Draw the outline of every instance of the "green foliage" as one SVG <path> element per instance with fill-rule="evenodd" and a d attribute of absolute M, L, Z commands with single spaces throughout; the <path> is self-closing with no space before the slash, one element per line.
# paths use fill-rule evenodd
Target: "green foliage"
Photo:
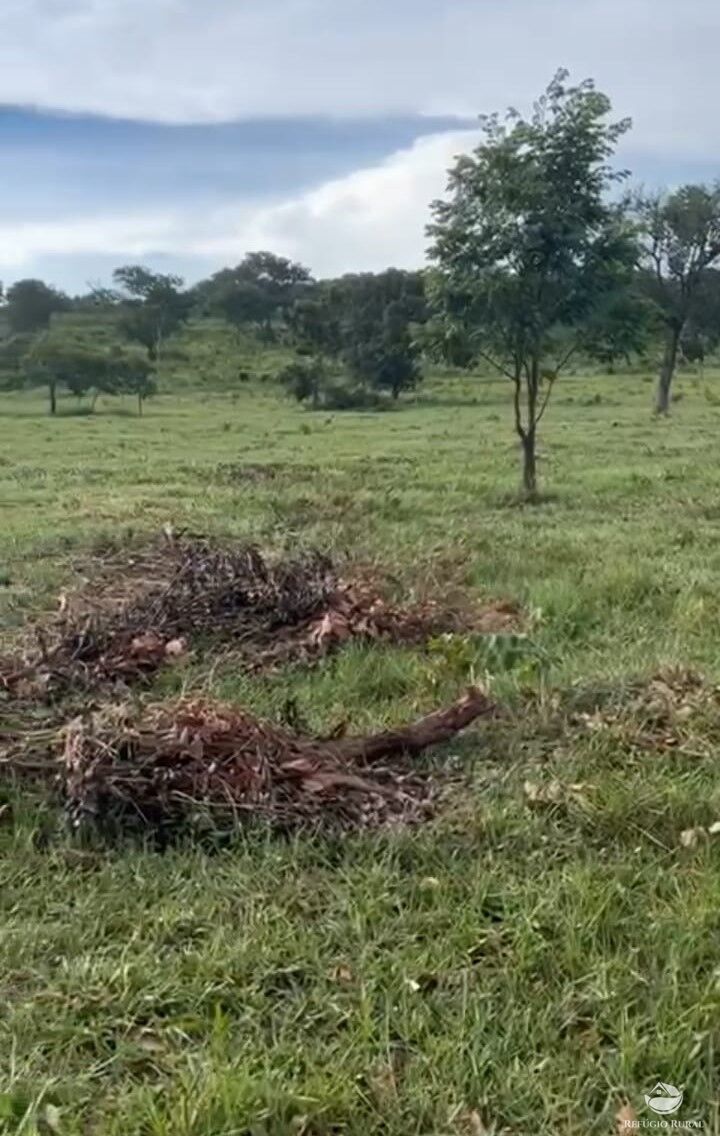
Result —
<path fill-rule="evenodd" d="M 284 325 L 289 308 L 308 288 L 311 282 L 310 271 L 300 264 L 266 251 L 248 253 L 241 263 L 234 268 L 223 269 L 196 286 L 193 292 L 196 303 L 206 312 L 220 315 L 237 329 L 252 328 L 266 341 L 273 340 L 275 323 L 279 321 Z"/>
<path fill-rule="evenodd" d="M 310 295 L 297 301 L 288 314 L 288 325 L 291 341 L 300 355 L 313 358 L 320 382 L 325 385 L 324 404 L 336 407 L 377 403 L 371 392 L 388 391 L 396 398 L 402 391 L 414 388 L 421 378 L 419 363 L 420 349 L 414 334 L 416 324 L 426 318 L 423 274 L 390 269 L 383 273 L 350 275 L 316 285 Z M 336 364 L 329 389 L 331 362 Z M 337 372 L 341 369 L 348 373 L 345 381 Z"/>
<path fill-rule="evenodd" d="M 301 402 L 312 400 L 314 406 L 318 406 L 321 386 L 320 371 L 317 363 L 309 360 L 297 359 L 287 365 L 279 372 L 277 377 L 279 381 L 296 401 Z"/>
<path fill-rule="evenodd" d="M 268 299 L 267 295 L 257 284 L 244 280 L 229 280 L 224 284 L 218 286 L 213 298 L 213 309 L 238 330 L 249 326 L 262 330 L 271 322 L 275 307 Z"/>
<path fill-rule="evenodd" d="M 46 384 L 49 393 L 51 414 L 57 412 L 57 392 L 61 387 L 79 399 L 92 391 L 96 396 L 101 393 L 112 395 L 131 393 L 137 395 L 140 411 L 144 399 L 154 393 L 156 388 L 152 364 L 142 352 L 115 347 L 110 349 L 94 346 L 78 339 L 72 339 L 57 333 L 48 333 L 32 344 L 24 359 L 25 381 L 30 385 Z"/>
<path fill-rule="evenodd" d="M 180 328 L 188 320 L 194 304 L 194 298 L 190 293 L 181 291 L 183 283 L 182 277 L 154 273 L 143 267 L 135 265 L 118 268 L 113 272 L 113 279 L 125 292 L 125 298 L 120 297 L 121 313 L 117 327 L 124 337 L 145 347 L 150 360 L 155 361 L 159 357 L 165 340 Z"/>
<path fill-rule="evenodd" d="M 33 279 L 25 279 L 15 282 L 6 292 L 5 315 L 11 330 L 17 333 L 34 332 L 45 329 L 49 326 L 53 314 L 64 310 L 70 305 L 67 296 L 39 280 Z"/>
<path fill-rule="evenodd" d="M 295 302 L 288 315 L 288 322 L 291 341 L 300 354 L 322 360 L 336 359 L 341 352 L 343 344 L 342 329 L 338 310 L 329 288 L 320 287 L 313 290 L 312 298 L 304 298 Z"/>
<path fill-rule="evenodd" d="M 684 340 L 699 346 L 705 338 L 710 345 L 717 334 L 720 314 L 720 299 L 716 274 L 711 267 L 720 260 L 720 182 L 713 186 L 686 185 L 669 194 L 639 195 L 634 201 L 636 221 L 641 234 L 642 266 L 641 283 L 665 329 L 664 353 L 657 387 L 656 408 L 659 413 L 668 413 L 671 387 L 679 350 Z"/>
<path fill-rule="evenodd" d="M 292 397 L 298 402 L 310 403 L 313 409 L 335 410 L 374 409 L 380 404 L 379 396 L 372 390 L 353 382 L 345 376 L 340 376 L 330 373 L 321 360 L 299 357 L 279 372 L 277 378 Z"/>
<path fill-rule="evenodd" d="M 0 389 L 10 390 L 21 388 L 24 382 L 23 367 L 23 361 L 35 339 L 35 332 L 15 333 L 0 342 Z"/>
<path fill-rule="evenodd" d="M 390 391 L 395 399 L 404 390 L 413 389 L 421 379 L 419 360 L 420 348 L 416 338 L 416 329 L 428 318 L 423 274 L 390 269 L 382 273 L 344 276 L 330 285 L 333 304 L 339 316 L 342 340 L 342 358 L 350 373 L 361 386 Z"/>
<path fill-rule="evenodd" d="M 536 428 L 548 404 L 555 377 L 581 345 L 590 325 L 597 324 L 611 294 L 618 305 L 624 290 L 629 289 L 636 252 L 632 234 L 621 209 L 607 200 L 608 190 L 621 175 L 613 172 L 608 163 L 629 122 L 607 122 L 611 102 L 589 80 L 576 87 L 566 87 L 566 73 L 559 71 L 527 121 L 511 110 L 503 122 L 496 114 L 482 119 L 485 138 L 472 154 L 460 157 L 450 173 L 450 197 L 433 204 L 434 223 L 429 227 L 443 313 L 449 324 L 450 341 L 472 344 L 476 357 L 485 357 L 512 382 L 515 429 L 523 445 L 523 488 L 530 497 L 536 493 L 535 446 Z"/>
<path fill-rule="evenodd" d="M 505 632 L 489 634 L 444 634 L 429 641 L 428 650 L 431 662 L 431 675 L 437 673 L 439 663 L 445 680 L 450 672 L 459 680 L 471 683 L 481 682 L 488 678 L 511 675 L 516 682 L 534 682 L 547 670 L 549 661 L 546 652 L 526 633 Z"/>

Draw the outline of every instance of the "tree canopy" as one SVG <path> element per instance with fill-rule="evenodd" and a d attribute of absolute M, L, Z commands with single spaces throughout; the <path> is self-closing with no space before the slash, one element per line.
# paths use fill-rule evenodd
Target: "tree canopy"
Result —
<path fill-rule="evenodd" d="M 23 279 L 16 282 L 8 288 L 5 299 L 5 314 L 11 330 L 17 333 L 34 332 L 45 329 L 49 326 L 53 314 L 64 310 L 70 306 L 69 297 L 38 279 Z"/>
<path fill-rule="evenodd" d="M 117 268 L 113 274 L 113 280 L 122 290 L 117 298 L 121 305 L 121 314 L 118 326 L 122 335 L 129 340 L 141 344 L 146 350 L 152 362 L 159 357 L 165 339 L 179 329 L 189 317 L 194 303 L 192 295 L 182 290 L 184 282 L 181 277 L 170 274 L 157 274 L 137 264 Z"/>
<path fill-rule="evenodd" d="M 152 365 L 145 354 L 137 350 L 117 347 L 103 348 L 74 337 L 51 332 L 33 343 L 23 359 L 26 381 L 32 385 L 41 384 L 47 386 L 50 414 L 57 414 L 57 391 L 62 388 L 79 398 L 91 392 L 115 395 L 129 393 L 137 395 L 140 413 L 144 399 L 154 392 L 155 385 Z"/>

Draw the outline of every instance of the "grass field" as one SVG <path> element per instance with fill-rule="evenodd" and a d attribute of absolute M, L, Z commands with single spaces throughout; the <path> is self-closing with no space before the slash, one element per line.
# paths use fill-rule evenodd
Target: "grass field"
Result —
<path fill-rule="evenodd" d="M 181 847 L 162 854 L 131 847 L 84 851 L 53 832 L 46 809 L 1 788 L 11 804 L 0 816 L 0 1132 L 111 1136 L 258 1136 L 385 1133 L 389 1136 L 585 1136 L 615 1132 L 617 1109 L 627 1101 L 644 1118 L 643 1097 L 660 1079 L 685 1089 L 680 1119 L 720 1134 L 720 836 L 680 837 L 720 819 L 720 716 L 711 691 L 671 709 L 681 745 L 637 742 L 654 711 L 631 697 L 631 683 L 671 666 L 696 668 L 718 683 L 720 412 L 712 375 L 680 378 L 681 398 L 667 422 L 650 417 L 651 388 L 643 376 L 575 377 L 560 383 L 541 433 L 542 505 L 519 507 L 514 496 L 520 475 L 506 383 L 487 379 L 435 380 L 411 403 L 385 413 L 313 415 L 276 396 L 270 384 L 244 383 L 236 392 L 159 396 L 138 420 L 131 405 L 99 404 L 97 414 L 46 417 L 40 395 L 5 395 L 0 401 L 0 623 L 9 642 L 27 619 L 50 607 L 94 549 L 126 543 L 165 524 L 253 539 L 270 548 L 318 545 L 381 569 L 399 595 L 463 593 L 516 600 L 529 612 L 527 659 L 515 670 L 478 642 L 446 655 L 389 647 L 350 647 L 317 668 L 252 679 L 202 658 L 161 681 L 155 693 L 195 684 L 274 716 L 291 693 L 314 729 L 346 719 L 358 730 L 403 719 L 456 695 L 472 672 L 485 675 L 511 714 L 474 730 L 434 759 L 461 765 L 468 786 L 439 818 L 419 830 L 318 840 L 246 836 L 220 853 Z"/>

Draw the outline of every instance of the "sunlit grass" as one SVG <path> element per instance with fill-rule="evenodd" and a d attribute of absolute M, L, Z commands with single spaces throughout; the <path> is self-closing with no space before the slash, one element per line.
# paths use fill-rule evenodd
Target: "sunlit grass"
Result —
<path fill-rule="evenodd" d="M 720 818 L 719 721 L 691 719 L 698 743 L 682 752 L 642 750 L 585 726 L 572 707 L 589 689 L 615 689 L 668 663 L 696 666 L 718 680 L 720 466 L 717 460 L 720 409 L 704 395 L 717 376 L 679 379 L 682 396 L 668 422 L 652 419 L 650 385 L 639 375 L 574 377 L 559 385 L 540 442 L 541 506 L 517 505 L 519 470 L 506 384 L 482 378 L 435 380 L 415 401 L 386 413 L 310 414 L 277 396 L 270 383 L 245 382 L 233 393 L 162 395 L 137 420 L 100 401 L 95 416 L 46 418 L 40 394 L 0 399 L 0 613 L 9 637 L 24 620 L 48 607 L 94 547 L 127 542 L 164 525 L 234 534 L 277 548 L 316 544 L 382 571 L 397 595 L 454 592 L 520 601 L 529 615 L 534 667 L 505 671 L 479 648 L 473 662 L 512 711 L 505 720 L 473 732 L 435 757 L 461 770 L 466 781 L 437 822 L 416 831 L 311 841 L 248 836 L 220 852 L 77 849 L 58 831 L 55 815 L 11 794 L 0 818 L 0 1131 L 196 1136 L 368 1133 L 477 1136 L 476 1115 L 497 1136 L 608 1136 L 620 1101 L 641 1099 L 659 1078 L 685 1088 L 683 1113 L 718 1134 L 720 836 L 684 848 L 679 834 Z M 402 719 L 454 695 L 467 677 L 448 653 L 355 645 L 312 671 L 297 666 L 261 679 L 198 656 L 182 671 L 161 676 L 156 696 L 194 684 L 277 717 L 290 696 L 312 729 L 365 729 Z M 532 804 L 526 786 L 556 781 L 564 791 L 543 808 Z M 273 466 L 266 478 L 243 470 Z"/>

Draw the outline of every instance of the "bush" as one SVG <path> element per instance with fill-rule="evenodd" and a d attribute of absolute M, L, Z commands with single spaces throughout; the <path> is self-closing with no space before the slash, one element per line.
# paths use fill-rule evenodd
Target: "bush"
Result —
<path fill-rule="evenodd" d="M 309 403 L 313 409 L 328 410 L 374 409 L 384 404 L 385 400 L 376 392 L 341 377 L 329 377 L 319 361 L 300 358 L 285 367 L 276 375 L 291 396 L 301 403 Z"/>
<path fill-rule="evenodd" d="M 327 410 L 378 409 L 386 401 L 376 392 L 359 386 L 346 383 L 341 380 L 327 380 L 321 392 L 321 408 Z"/>
<path fill-rule="evenodd" d="M 300 403 L 312 398 L 314 406 L 319 404 L 320 388 L 320 368 L 312 362 L 297 359 L 278 371 L 277 378 L 287 390 L 288 394 Z"/>

